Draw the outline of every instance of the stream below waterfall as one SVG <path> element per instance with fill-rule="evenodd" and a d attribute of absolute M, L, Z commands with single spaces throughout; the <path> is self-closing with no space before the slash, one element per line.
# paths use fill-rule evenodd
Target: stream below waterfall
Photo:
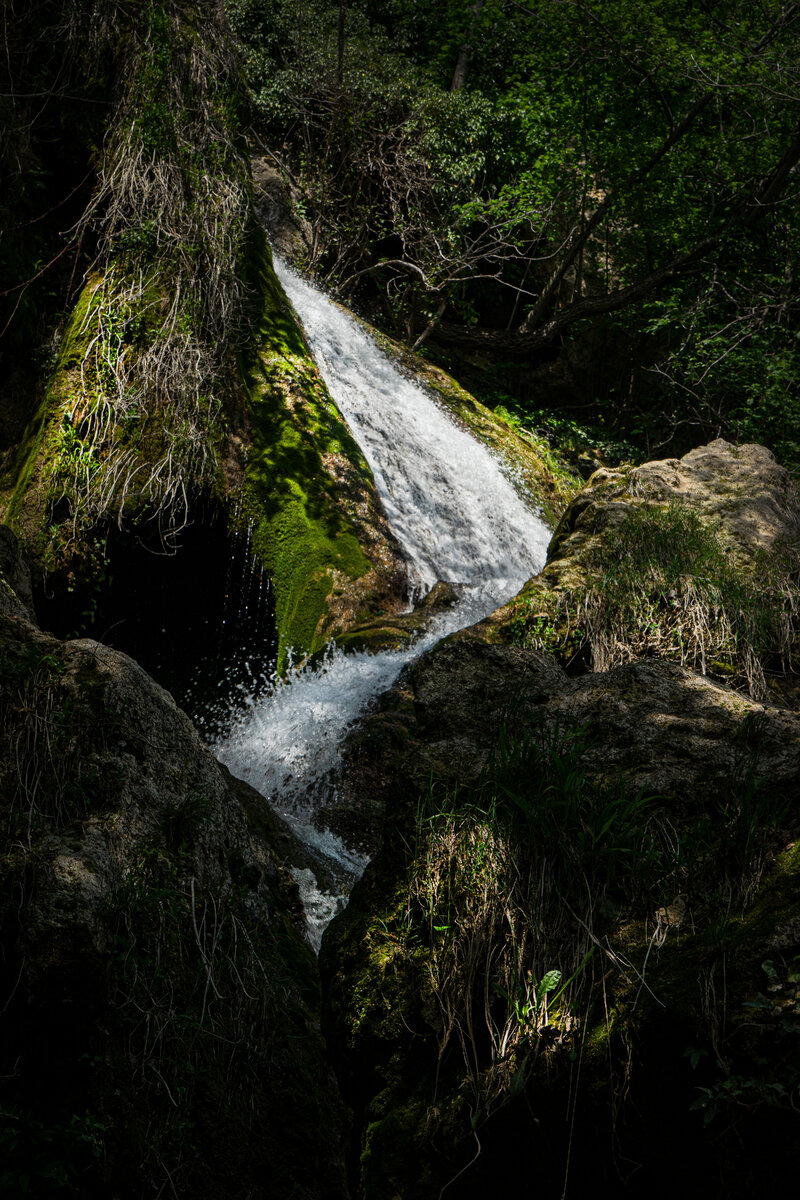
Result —
<path fill-rule="evenodd" d="M 321 664 L 290 673 L 268 694 L 248 703 L 213 749 L 233 773 L 261 792 L 307 846 L 334 865 L 338 888 L 326 893 L 309 870 L 295 871 L 308 916 L 310 941 L 317 947 L 327 922 L 343 906 L 345 893 L 367 863 L 358 846 L 348 848 L 332 832 L 316 828 L 308 797 L 312 784 L 336 770 L 342 741 L 371 700 L 394 683 L 402 667 L 445 635 L 479 620 L 511 598 L 544 563 L 550 531 L 520 496 L 503 463 L 488 448 L 470 435 L 418 385 L 403 375 L 358 323 L 275 256 L 276 272 L 301 321 L 322 377 L 370 466 L 391 527 L 407 557 L 412 594 L 423 596 L 439 579 L 461 585 L 458 603 L 436 619 L 412 646 L 374 653 L 331 651 Z"/>

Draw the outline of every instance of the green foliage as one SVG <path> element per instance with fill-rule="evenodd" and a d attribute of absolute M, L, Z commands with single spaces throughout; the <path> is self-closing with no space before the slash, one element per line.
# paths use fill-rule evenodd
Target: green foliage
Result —
<path fill-rule="evenodd" d="M 82 1188 L 82 1175 L 103 1153 L 103 1139 L 108 1127 L 88 1110 L 82 1115 L 74 1114 L 68 1121 L 52 1123 L 48 1126 L 17 1106 L 4 1107 L 0 1114 L 0 1192 L 11 1196 L 80 1195 Z"/>
<path fill-rule="evenodd" d="M 601 458 L 604 465 L 616 466 L 622 463 L 641 461 L 641 450 L 629 441 L 613 437 L 601 426 L 590 426 L 582 425 L 566 416 L 526 405 L 501 392 L 482 397 L 492 407 L 495 413 L 515 428 L 529 431 L 545 438 L 566 461 L 581 463 L 588 456 Z"/>
<path fill-rule="evenodd" d="M 590 553 L 589 563 L 602 577 L 601 587 L 606 588 L 621 604 L 643 591 L 665 596 L 678 585 L 683 576 L 691 575 L 701 580 L 717 581 L 717 593 L 730 584 L 738 573 L 713 529 L 708 528 L 693 509 L 676 503 L 665 507 L 647 505 L 633 508 L 627 512 L 620 524 L 607 530 L 608 537 Z"/>
<path fill-rule="evenodd" d="M 649 306 L 650 332 L 668 342 L 669 349 L 651 374 L 660 392 L 670 397 L 678 419 L 693 428 L 711 428 L 736 441 L 766 443 L 781 461 L 794 470 L 800 462 L 800 443 L 797 436 L 800 411 L 798 340 L 792 329 L 795 306 L 791 264 L 797 257 L 798 234 L 786 223 L 767 238 L 734 241 L 729 250 L 741 264 L 735 278 L 691 290 L 687 288 Z M 671 434 L 661 414 L 641 412 L 642 424 L 654 438 Z M 748 264 L 755 258 L 763 265 L 758 270 Z"/>
<path fill-rule="evenodd" d="M 608 431 L 609 457 L 634 458 L 668 444 L 677 449 L 719 433 L 765 441 L 788 463 L 797 462 L 796 362 L 798 209 L 787 196 L 746 205 L 794 144 L 800 82 L 794 52 L 798 15 L 791 9 L 736 0 L 721 12 L 679 0 L 661 6 L 590 0 L 575 6 L 547 0 L 512 6 L 498 0 L 376 4 L 282 1 L 267 8 L 253 0 L 228 0 L 233 29 L 241 40 L 259 131 L 300 184 L 314 236 L 309 265 L 344 297 L 355 297 L 399 336 L 419 345 L 429 339 L 465 350 L 464 369 L 475 368 L 470 352 L 524 354 L 560 344 L 548 322 L 567 333 L 554 386 L 558 402 L 580 409 Z M 591 306 L 614 297 L 582 344 L 571 337 L 571 322 L 591 319 Z M 539 389 L 518 369 L 506 384 L 526 410 Z M 453 70 L 465 44 L 471 47 L 466 86 L 452 92 Z M 596 229 L 577 244 L 597 213 Z M 574 368 L 590 353 L 593 367 Z"/>
<path fill-rule="evenodd" d="M 405 259 L 426 275 L 425 286 L 399 278 L 391 290 L 395 328 L 410 330 L 434 313 L 439 289 L 453 279 L 466 279 L 465 254 L 471 263 L 510 255 L 504 239 L 545 209 L 549 198 L 540 168 L 517 180 L 517 165 L 541 154 L 540 130 L 526 129 L 515 103 L 498 102 L 478 92 L 450 92 L 434 81 L 436 73 L 400 54 L 378 24 L 370 23 L 361 5 L 349 6 L 346 56 L 341 81 L 337 79 L 338 8 L 319 3 L 301 16 L 291 3 L 276 6 L 267 20 L 257 4 L 243 0 L 228 5 L 233 27 L 243 41 L 251 91 L 267 138 L 273 143 L 288 136 L 322 257 L 310 263 L 347 296 L 362 276 L 366 251 L 376 249 L 379 260 Z M 477 227 L 497 231 L 474 245 Z M 464 296 L 464 315 L 471 302 Z"/>
<path fill-rule="evenodd" d="M 701 1114 L 706 1127 L 719 1115 L 729 1119 L 736 1110 L 782 1109 L 795 1113 L 800 1099 L 800 959 L 796 958 L 788 964 L 767 959 L 761 964 L 765 979 L 764 991 L 743 1002 L 739 1028 L 740 1042 L 745 1042 L 749 1032 L 757 1030 L 756 1052 L 748 1061 L 718 1062 L 718 1066 L 727 1068 L 723 1076 L 707 1086 L 701 1086 L 691 1108 Z M 694 1068 L 709 1053 L 704 1048 L 688 1047 L 686 1054 Z"/>

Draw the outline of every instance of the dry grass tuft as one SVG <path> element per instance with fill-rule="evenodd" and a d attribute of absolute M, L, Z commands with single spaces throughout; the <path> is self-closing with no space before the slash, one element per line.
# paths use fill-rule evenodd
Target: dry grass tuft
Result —
<path fill-rule="evenodd" d="M 224 414 L 234 392 L 239 369 L 236 353 L 246 335 L 245 241 L 251 214 L 249 167 L 237 134 L 238 81 L 236 67 L 215 13 L 157 4 L 143 12 L 106 14 L 98 36 L 118 59 L 118 92 L 102 155 L 97 189 L 81 223 L 81 236 L 97 245 L 88 285 L 61 356 L 71 364 L 62 386 L 50 474 L 50 498 L 69 502 L 73 538 L 109 515 L 121 523 L 126 512 L 153 514 L 168 538 L 185 524 L 192 495 L 212 487 L 219 473 L 219 450 L 226 431 Z"/>

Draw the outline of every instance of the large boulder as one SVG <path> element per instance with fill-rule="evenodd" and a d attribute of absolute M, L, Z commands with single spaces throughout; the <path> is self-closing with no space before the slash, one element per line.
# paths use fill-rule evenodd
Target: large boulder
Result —
<path fill-rule="evenodd" d="M 738 446 L 719 439 L 687 453 L 683 458 L 651 461 L 634 468 L 602 469 L 594 473 L 579 496 L 572 501 L 555 532 L 548 556 L 549 575 L 564 580 L 567 571 L 584 557 L 592 539 L 601 536 L 603 529 L 620 521 L 629 510 L 655 504 L 689 507 L 706 527 L 714 530 L 729 550 L 749 562 L 782 543 L 795 544 L 800 536 L 800 499 L 791 476 L 766 447 L 751 444 Z"/>
<path fill-rule="evenodd" d="M 691 1159 L 692 1194 L 742 1198 L 763 1184 L 784 1185 L 800 1149 L 794 1115 L 800 1083 L 800 925 L 796 916 L 800 873 L 800 714 L 770 700 L 786 682 L 761 646 L 767 685 L 758 701 L 746 695 L 747 673 L 687 670 L 654 619 L 646 642 L 595 671 L 551 622 L 557 655 L 547 654 L 540 617 L 554 596 L 573 628 L 585 619 L 586 598 L 621 546 L 619 529 L 642 533 L 645 560 L 676 558 L 672 597 L 656 571 L 650 617 L 667 622 L 673 603 L 712 567 L 725 584 L 741 571 L 756 605 L 771 599 L 761 586 L 770 570 L 781 570 L 787 616 L 798 606 L 792 550 L 799 510 L 791 481 L 766 450 L 717 442 L 678 461 L 595 475 L 556 531 L 546 568 L 507 609 L 437 645 L 408 667 L 347 744 L 344 769 L 325 817 L 334 828 L 359 828 L 373 861 L 322 941 L 327 1033 L 345 1096 L 355 1111 L 361 1151 L 357 1185 L 365 1197 L 483 1196 L 490 1187 L 514 1186 L 535 1167 L 536 1186 L 596 1195 L 666 1196 L 686 1187 Z M 697 576 L 685 575 L 687 540 Z M 683 1150 L 664 1157 L 664 1142 Z"/>
<path fill-rule="evenodd" d="M 754 703 L 723 686 L 670 663 L 649 660 L 571 679 L 543 653 L 463 639 L 434 648 L 408 670 L 352 743 L 337 798 L 369 830 L 376 856 L 322 942 L 328 1039 L 361 1135 L 360 1187 L 365 1197 L 428 1197 L 456 1178 L 459 1197 L 482 1196 L 491 1182 L 513 1185 L 535 1162 L 540 1186 L 561 1186 L 568 1163 L 575 1193 L 666 1196 L 686 1178 L 687 1157 L 663 1159 L 662 1144 L 647 1135 L 654 1128 L 695 1155 L 696 1194 L 745 1197 L 759 1180 L 787 1178 L 799 1148 L 792 1110 L 798 1087 L 798 987 L 800 855 L 795 847 L 781 853 L 800 823 L 800 716 Z M 535 988 L 554 970 L 571 984 L 543 1021 Z M 619 1164 L 629 1158 L 637 1167 L 627 1185 L 619 1179 Z M 770 1157 L 765 1163 L 758 1147 L 769 1130 Z M 543 799 L 553 820 L 535 807 Z"/>
<path fill-rule="evenodd" d="M 2 1087 L 2 1187 L 13 1195 L 142 1198 L 167 1190 L 173 1196 L 344 1198 L 341 1145 L 346 1124 L 319 1030 L 319 989 L 315 958 L 306 940 L 298 891 L 276 850 L 288 836 L 264 810 L 265 802 L 215 761 L 172 699 L 133 660 L 93 640 L 60 641 L 40 631 L 10 584 L 25 592 L 24 574 L 12 535 L 0 528 L 0 662 L 2 670 L 0 803 L 6 840 L 0 863 L 0 922 L 4 978 L 0 1039 Z"/>
<path fill-rule="evenodd" d="M 778 703 L 794 704 L 800 532 L 800 499 L 791 476 L 763 446 L 737 446 L 718 440 L 676 459 L 597 471 L 570 504 L 555 530 L 544 569 L 512 602 L 488 618 L 476 632 L 491 641 L 511 642 L 552 651 L 569 670 L 600 670 L 652 654 L 724 680 L 757 699 L 770 697 Z"/>

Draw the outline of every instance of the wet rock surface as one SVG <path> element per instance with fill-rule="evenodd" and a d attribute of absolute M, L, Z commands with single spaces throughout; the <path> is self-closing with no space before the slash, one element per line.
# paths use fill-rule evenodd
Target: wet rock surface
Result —
<path fill-rule="evenodd" d="M 336 639 L 336 644 L 346 650 L 356 651 L 363 650 L 376 651 L 386 649 L 395 649 L 409 643 L 427 630 L 436 617 L 454 607 L 458 602 L 464 589 L 463 585 L 439 580 L 410 612 L 396 613 L 386 613 L 354 625 Z"/>
<path fill-rule="evenodd" d="M 300 192 L 291 182 L 286 172 L 281 170 L 276 161 L 272 157 L 256 154 L 251 160 L 256 212 L 267 230 L 276 249 L 291 262 L 301 262 L 311 249 L 313 238 L 313 232 L 309 222 L 300 215 Z"/>

